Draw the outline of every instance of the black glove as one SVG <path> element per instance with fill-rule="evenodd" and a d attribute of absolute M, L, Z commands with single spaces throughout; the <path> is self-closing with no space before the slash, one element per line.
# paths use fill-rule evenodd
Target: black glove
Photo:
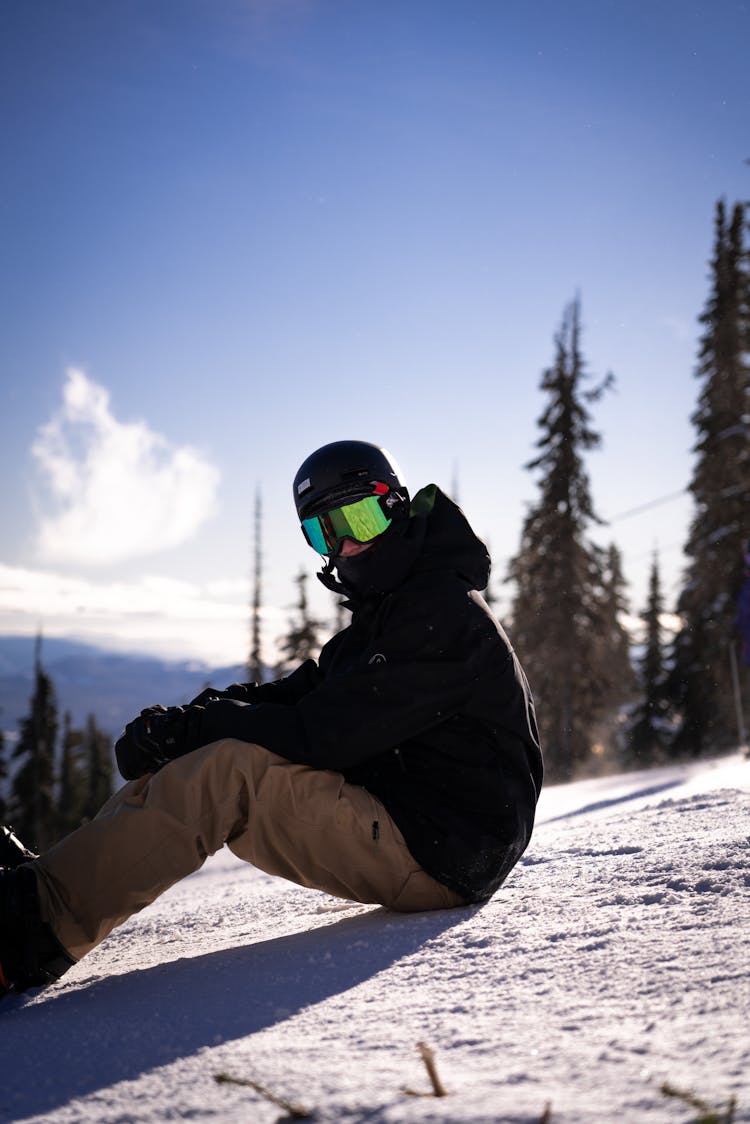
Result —
<path fill-rule="evenodd" d="M 249 701 L 251 694 L 258 688 L 255 683 L 242 684 L 234 683 L 224 690 L 221 690 L 208 686 L 189 702 L 188 706 L 204 706 L 216 699 L 228 698 L 244 702 Z"/>
<path fill-rule="evenodd" d="M 156 771 L 173 759 L 188 753 L 202 745 L 201 726 L 204 708 L 200 706 L 164 708 L 158 705 L 146 709 L 134 720 L 127 725 L 124 732 L 115 745 L 115 752 L 118 768 L 124 779 L 131 780 Z"/>

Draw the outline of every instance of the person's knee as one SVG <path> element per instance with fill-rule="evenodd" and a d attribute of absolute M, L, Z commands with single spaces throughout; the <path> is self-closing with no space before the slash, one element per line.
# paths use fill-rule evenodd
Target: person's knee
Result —
<path fill-rule="evenodd" d="M 259 778 L 263 776 L 272 765 L 290 765 L 290 763 L 259 744 L 247 742 L 234 738 L 224 738 L 210 744 L 195 752 L 204 755 L 204 760 L 209 767 L 229 774 L 236 771 Z"/>
<path fill-rule="evenodd" d="M 244 805 L 255 799 L 271 767 L 278 764 L 290 766 L 288 762 L 258 744 L 245 742 L 234 738 L 224 738 L 211 743 L 171 762 L 151 778 L 151 788 L 170 793 L 172 799 L 177 799 L 180 789 L 193 794 L 193 798 L 212 804 L 225 801 L 231 793 L 236 793 Z"/>

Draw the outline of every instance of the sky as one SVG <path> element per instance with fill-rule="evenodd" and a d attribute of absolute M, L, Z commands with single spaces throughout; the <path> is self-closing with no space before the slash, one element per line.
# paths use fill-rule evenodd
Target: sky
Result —
<path fill-rule="evenodd" d="M 596 511 L 608 522 L 594 536 L 621 549 L 634 611 L 643 610 L 652 555 L 658 549 L 667 601 L 679 590 L 689 521 L 698 318 L 706 299 L 715 203 L 750 197 L 750 5 L 729 0 L 587 0 L 524 2 L 393 0 L 126 0 L 9 0 L 0 7 L 0 473 L 0 634 L 46 633 L 137 651 L 229 664 L 247 656 L 254 496 L 263 496 L 264 649 L 269 657 L 286 626 L 301 569 L 317 616 L 330 620 L 334 602 L 312 577 L 319 564 L 297 527 L 290 484 L 301 461 L 322 443 L 349 437 L 381 443 L 397 458 L 412 492 L 433 481 L 457 498 L 494 559 L 493 588 L 505 613 L 513 590 L 503 579 L 538 483 L 528 470 L 545 401 L 538 387 L 566 306 L 579 295 L 589 385 L 612 370 L 617 388 L 592 409 L 603 444 L 586 459 Z"/>

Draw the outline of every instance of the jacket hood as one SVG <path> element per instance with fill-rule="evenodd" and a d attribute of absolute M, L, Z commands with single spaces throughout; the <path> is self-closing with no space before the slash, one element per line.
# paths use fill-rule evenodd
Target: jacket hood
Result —
<path fill-rule="evenodd" d="M 333 577 L 330 562 L 318 576 L 325 586 L 335 592 L 346 595 L 355 604 L 369 598 L 381 596 L 396 588 L 413 572 L 450 571 L 456 573 L 474 589 L 485 589 L 489 579 L 490 561 L 486 548 L 473 532 L 461 509 L 433 483 L 418 491 L 412 502 L 409 519 L 395 524 L 369 550 L 346 559 L 340 557 L 333 562 L 339 580 Z"/>
<path fill-rule="evenodd" d="M 456 573 L 474 589 L 483 590 L 488 584 L 490 572 L 490 558 L 484 543 L 475 535 L 461 508 L 433 483 L 418 491 L 412 502 L 412 517 L 418 519 L 422 517 L 427 521 L 423 548 L 415 564 L 415 571 L 449 570 Z"/>

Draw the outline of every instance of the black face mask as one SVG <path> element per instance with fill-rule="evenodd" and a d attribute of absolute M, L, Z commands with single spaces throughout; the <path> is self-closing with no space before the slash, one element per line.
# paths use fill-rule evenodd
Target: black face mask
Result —
<path fill-rule="evenodd" d="M 426 519 L 419 517 L 413 517 L 397 522 L 365 551 L 349 557 L 337 556 L 333 562 L 340 582 L 346 593 L 356 600 L 382 595 L 397 587 L 407 576 L 421 550 L 426 530 Z"/>

